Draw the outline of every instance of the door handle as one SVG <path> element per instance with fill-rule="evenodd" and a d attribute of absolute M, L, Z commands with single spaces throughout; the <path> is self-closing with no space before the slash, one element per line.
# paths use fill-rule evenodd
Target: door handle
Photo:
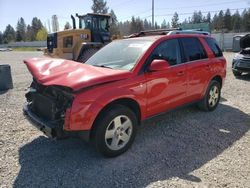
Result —
<path fill-rule="evenodd" d="M 177 76 L 183 76 L 184 75 L 184 71 L 181 71 L 177 73 Z"/>

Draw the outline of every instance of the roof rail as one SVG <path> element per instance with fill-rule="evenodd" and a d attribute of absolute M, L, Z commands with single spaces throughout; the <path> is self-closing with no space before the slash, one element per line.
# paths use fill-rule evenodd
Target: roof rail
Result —
<path fill-rule="evenodd" d="M 171 28 L 169 29 L 162 29 L 150 30 L 140 31 L 139 33 L 135 33 L 125 37 L 123 38 L 129 38 L 140 37 L 154 35 L 165 35 L 182 34 L 195 34 L 210 35 L 210 33 L 202 30 L 203 29 L 196 29 L 184 30 L 181 28 Z"/>
<path fill-rule="evenodd" d="M 199 34 L 206 35 L 210 35 L 210 33 L 206 31 L 204 31 L 201 29 L 193 29 L 185 30 L 179 29 L 181 30 L 174 30 L 169 32 L 168 35 L 179 34 Z"/>

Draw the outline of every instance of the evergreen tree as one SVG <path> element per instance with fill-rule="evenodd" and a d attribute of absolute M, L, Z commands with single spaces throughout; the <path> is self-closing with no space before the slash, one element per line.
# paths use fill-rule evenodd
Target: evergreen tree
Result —
<path fill-rule="evenodd" d="M 224 24 L 224 14 L 222 10 L 221 10 L 218 15 L 217 26 L 218 30 L 220 30 L 224 29 L 225 25 Z"/>
<path fill-rule="evenodd" d="M 29 25 L 27 25 L 26 37 L 26 41 L 31 41 L 32 39 L 33 32 L 31 26 Z"/>
<path fill-rule="evenodd" d="M 232 29 L 232 18 L 231 13 L 229 9 L 227 9 L 224 17 L 224 25 L 225 29 L 227 29 L 229 31 L 233 30 Z"/>
<path fill-rule="evenodd" d="M 112 37 L 113 34 L 114 35 L 120 35 L 118 24 L 118 21 L 116 16 L 112 8 L 110 12 L 110 13 L 112 21 L 112 23 L 110 25 L 110 29 L 109 29 Z"/>
<path fill-rule="evenodd" d="M 192 23 L 196 24 L 197 23 L 201 23 L 203 19 L 203 17 L 201 11 L 197 12 L 195 11 L 193 14 L 192 19 Z"/>
<path fill-rule="evenodd" d="M 139 18 L 135 18 L 133 15 L 131 20 L 130 27 L 130 34 L 135 33 L 137 33 L 143 30 L 143 21 L 138 17 Z"/>
<path fill-rule="evenodd" d="M 172 28 L 176 28 L 179 27 L 180 23 L 179 25 L 179 17 L 177 12 L 175 12 L 172 18 L 171 24 L 172 26 Z"/>
<path fill-rule="evenodd" d="M 21 17 L 18 21 L 16 29 L 16 41 L 24 41 L 26 40 L 25 36 L 26 32 L 26 28 L 27 30 L 26 25 L 24 19 Z"/>
<path fill-rule="evenodd" d="M 205 22 L 211 23 L 211 14 L 212 13 L 208 12 L 206 18 L 205 17 Z"/>
<path fill-rule="evenodd" d="M 3 34 L 0 30 L 0 44 L 3 44 Z"/>
<path fill-rule="evenodd" d="M 15 42 L 15 39 L 16 33 L 13 27 L 9 24 L 9 26 L 8 24 L 3 34 L 3 43 L 7 44 L 7 43 L 11 42 Z"/>
<path fill-rule="evenodd" d="M 93 2 L 92 9 L 93 13 L 100 13 L 104 14 L 108 13 L 108 9 L 109 9 L 107 6 L 107 2 L 103 0 L 93 0 Z"/>
<path fill-rule="evenodd" d="M 241 31 L 245 32 L 250 31 L 250 9 L 246 10 L 245 8 L 243 12 L 242 11 L 242 15 L 241 18 L 242 16 L 241 27 Z"/>
<path fill-rule="evenodd" d="M 39 30 L 43 28 L 43 24 L 42 24 L 41 20 L 36 17 L 35 16 L 32 20 L 31 27 L 31 33 L 30 40 L 32 41 L 36 40 L 36 36 Z"/>
<path fill-rule="evenodd" d="M 161 25 L 161 29 L 166 29 L 167 28 L 167 24 L 165 19 L 164 19 Z"/>
<path fill-rule="evenodd" d="M 144 19 L 143 26 L 145 30 L 150 30 L 151 28 L 147 19 Z"/>
<path fill-rule="evenodd" d="M 238 10 L 233 14 L 232 19 L 232 28 L 234 32 L 240 32 L 241 22 L 241 17 Z"/>

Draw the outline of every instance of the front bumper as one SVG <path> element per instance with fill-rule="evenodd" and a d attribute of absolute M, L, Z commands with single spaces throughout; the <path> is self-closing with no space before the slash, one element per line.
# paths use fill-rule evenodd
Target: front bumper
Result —
<path fill-rule="evenodd" d="M 61 122 L 55 122 L 47 121 L 39 117 L 30 110 L 28 105 L 26 103 L 23 108 L 23 113 L 28 121 L 39 130 L 43 132 L 44 134 L 50 138 L 56 138 L 58 139 L 72 137 L 76 137 L 82 139 L 86 141 L 89 141 L 90 137 L 90 130 L 84 131 L 67 131 L 63 130 L 63 123 Z"/>
<path fill-rule="evenodd" d="M 42 119 L 35 114 L 30 110 L 28 105 L 26 103 L 23 108 L 23 113 L 28 121 L 34 126 L 41 131 L 47 136 L 51 138 L 59 137 L 63 131 L 61 127 L 60 129 L 60 124 L 57 122 L 50 122 L 43 119 Z"/>
<path fill-rule="evenodd" d="M 233 63 L 232 70 L 239 72 L 241 72 L 244 73 L 242 72 L 250 73 L 250 59 L 248 60 L 243 60 L 239 59 L 239 60 Z"/>

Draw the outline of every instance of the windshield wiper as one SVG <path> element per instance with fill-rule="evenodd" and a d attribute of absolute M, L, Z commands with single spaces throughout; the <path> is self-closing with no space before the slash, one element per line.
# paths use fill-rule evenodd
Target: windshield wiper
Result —
<path fill-rule="evenodd" d="M 93 66 L 105 68 L 113 69 L 113 68 L 103 65 L 93 65 Z"/>

